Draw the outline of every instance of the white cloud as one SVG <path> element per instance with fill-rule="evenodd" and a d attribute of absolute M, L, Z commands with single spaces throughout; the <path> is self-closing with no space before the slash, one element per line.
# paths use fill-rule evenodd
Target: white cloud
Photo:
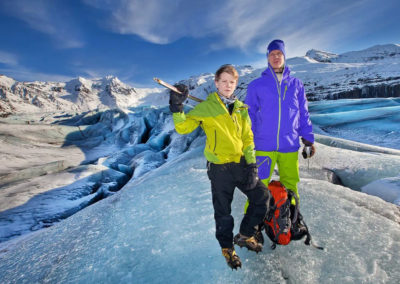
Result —
<path fill-rule="evenodd" d="M 216 1 L 207 0 L 199 1 L 191 1 L 179 0 L 175 1 L 163 0 L 152 1 L 144 0 L 137 0 L 129 1 L 123 0 L 115 1 L 110 4 L 108 0 L 85 0 L 85 3 L 100 9 L 110 11 L 111 16 L 108 20 L 108 27 L 117 33 L 126 34 L 135 34 L 150 42 L 158 44 L 166 44 L 183 37 L 192 37 L 197 38 L 216 33 L 214 29 L 218 29 L 214 24 L 211 15 L 214 15 L 215 10 L 221 9 L 221 4 Z"/>
<path fill-rule="evenodd" d="M 63 48 L 78 48 L 84 46 L 84 42 L 77 36 L 78 32 L 78 28 L 70 21 L 64 7 L 58 6 L 59 2 L 48 0 L 39 1 L 23 0 L 14 0 L 12 1 L 5 1 L 0 3 L 0 7 L 6 11 L 9 14 L 27 23 L 31 28 L 48 35 L 55 41 L 58 47 Z"/>
<path fill-rule="evenodd" d="M 329 48 L 335 45 L 339 39 L 347 39 L 355 35 L 391 6 L 390 2 L 386 5 L 380 5 L 378 0 L 358 0 L 350 2 L 343 0 L 329 2 L 316 0 L 305 1 L 297 0 L 280 1 L 250 0 L 193 1 L 179 0 L 174 1 L 162 0 L 117 0 L 113 1 L 105 0 L 85 0 L 86 4 L 111 12 L 111 17 L 106 20 L 109 28 L 118 33 L 125 34 L 135 34 L 150 42 L 158 44 L 167 44 L 184 37 L 199 38 L 209 36 L 216 40 L 210 45 L 210 49 L 221 49 L 229 47 L 256 50 L 264 54 L 268 42 L 275 38 L 284 39 L 288 45 L 288 56 L 294 56 L 303 55 L 310 47 L 321 48 Z"/>
<path fill-rule="evenodd" d="M 17 56 L 11 53 L 2 51 L 0 49 L 0 63 L 6 64 L 11 66 L 15 66 L 18 65 L 18 60 Z"/>
<path fill-rule="evenodd" d="M 35 81 L 58 82 L 64 82 L 68 81 L 72 79 L 72 77 L 58 74 L 53 74 L 45 73 L 34 71 L 24 67 L 19 66 L 11 69 L 3 68 L 5 69 L 0 69 L 0 73 L 19 81 Z"/>

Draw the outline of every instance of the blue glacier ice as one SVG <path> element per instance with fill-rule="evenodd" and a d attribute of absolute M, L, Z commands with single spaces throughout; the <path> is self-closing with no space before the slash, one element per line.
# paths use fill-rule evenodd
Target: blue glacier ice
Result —
<path fill-rule="evenodd" d="M 395 283 L 400 280 L 398 252 L 400 248 L 400 213 L 398 209 L 400 190 L 399 112 L 399 99 L 361 99 L 317 102 L 310 103 L 311 118 L 315 127 L 317 154 L 310 161 L 300 160 L 301 181 L 299 185 L 301 198 L 301 210 L 316 242 L 326 248 L 324 252 L 306 246 L 300 241 L 271 251 L 267 242 L 262 253 L 255 254 L 244 249 L 237 250 L 243 262 L 242 270 L 231 271 L 227 266 L 216 241 L 210 187 L 202 152 L 205 138 L 200 128 L 189 135 L 182 136 L 175 132 L 171 115 L 167 107 L 140 107 L 122 111 L 91 112 L 74 117 L 58 117 L 53 126 L 38 126 L 38 132 L 19 137 L 21 127 L 14 124 L 10 127 L 10 136 L 2 141 L 8 147 L 21 144 L 36 154 L 46 139 L 52 138 L 44 153 L 48 153 L 50 147 L 71 151 L 67 164 L 60 168 L 60 163 L 49 163 L 39 169 L 29 168 L 22 171 L 27 179 L 20 180 L 14 175 L 4 176 L 10 182 L 2 184 L 1 199 L 0 222 L 2 242 L 0 246 L 0 283 L 220 283 L 229 281 L 233 283 Z M 237 191 L 232 206 L 232 213 L 235 218 L 235 232 L 242 216 L 245 197 Z M 16 192 L 23 192 L 25 198 L 15 205 L 7 201 Z M 341 179 L 343 185 L 332 184 L 332 172 Z M 39 158 L 24 153 L 27 160 Z M 40 192 L 24 190 L 38 187 Z"/>
<path fill-rule="evenodd" d="M 28 236 L 13 247 L 0 254 L 1 283 L 227 283 L 385 283 L 396 283 L 400 278 L 398 251 L 400 247 L 400 214 L 396 206 L 374 197 L 345 188 L 317 178 L 304 177 L 300 185 L 302 212 L 317 243 L 325 247 L 324 252 L 305 245 L 300 241 L 271 250 L 267 241 L 263 251 L 259 254 L 243 249 L 236 249 L 244 264 L 241 270 L 233 271 L 227 267 L 216 240 L 209 180 L 206 173 L 205 161 L 201 145 L 131 182 L 114 195 L 80 211 L 62 222 Z M 242 217 L 245 196 L 237 190 L 232 207 L 232 213 L 235 219 L 235 233 Z M 349 150 L 341 150 L 345 155 Z"/>
<path fill-rule="evenodd" d="M 311 102 L 309 106 L 312 121 L 316 132 L 333 136 L 378 146 L 400 149 L 400 98 L 376 98 L 374 99 L 359 99 L 331 101 Z"/>

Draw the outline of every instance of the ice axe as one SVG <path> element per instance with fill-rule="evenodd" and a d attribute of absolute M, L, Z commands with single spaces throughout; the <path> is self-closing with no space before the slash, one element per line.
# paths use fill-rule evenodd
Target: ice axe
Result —
<path fill-rule="evenodd" d="M 180 94 L 182 94 L 176 87 L 170 84 L 165 82 L 162 80 L 158 78 L 154 77 L 153 80 L 157 82 L 159 84 L 171 90 Z M 193 96 L 189 94 L 188 97 L 189 98 L 197 102 L 202 102 L 203 100 Z"/>

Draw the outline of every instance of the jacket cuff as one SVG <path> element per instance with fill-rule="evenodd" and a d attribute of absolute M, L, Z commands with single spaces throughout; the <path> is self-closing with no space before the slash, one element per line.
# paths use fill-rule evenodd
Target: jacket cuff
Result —
<path fill-rule="evenodd" d="M 311 142 L 306 139 L 302 137 L 301 139 L 304 145 L 307 146 L 311 146 L 315 143 L 313 142 L 315 141 Z"/>

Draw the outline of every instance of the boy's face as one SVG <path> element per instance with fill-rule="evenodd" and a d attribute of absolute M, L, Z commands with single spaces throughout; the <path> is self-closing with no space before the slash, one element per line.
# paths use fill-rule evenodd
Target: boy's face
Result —
<path fill-rule="evenodd" d="M 214 81 L 219 94 L 227 98 L 231 97 L 236 87 L 237 83 L 237 81 L 234 76 L 228 73 L 224 72 L 222 72 L 218 80 Z"/>
<path fill-rule="evenodd" d="M 284 64 L 284 57 L 283 53 L 279 50 L 273 50 L 269 53 L 268 57 L 268 61 L 271 66 L 274 70 L 282 68 Z"/>

